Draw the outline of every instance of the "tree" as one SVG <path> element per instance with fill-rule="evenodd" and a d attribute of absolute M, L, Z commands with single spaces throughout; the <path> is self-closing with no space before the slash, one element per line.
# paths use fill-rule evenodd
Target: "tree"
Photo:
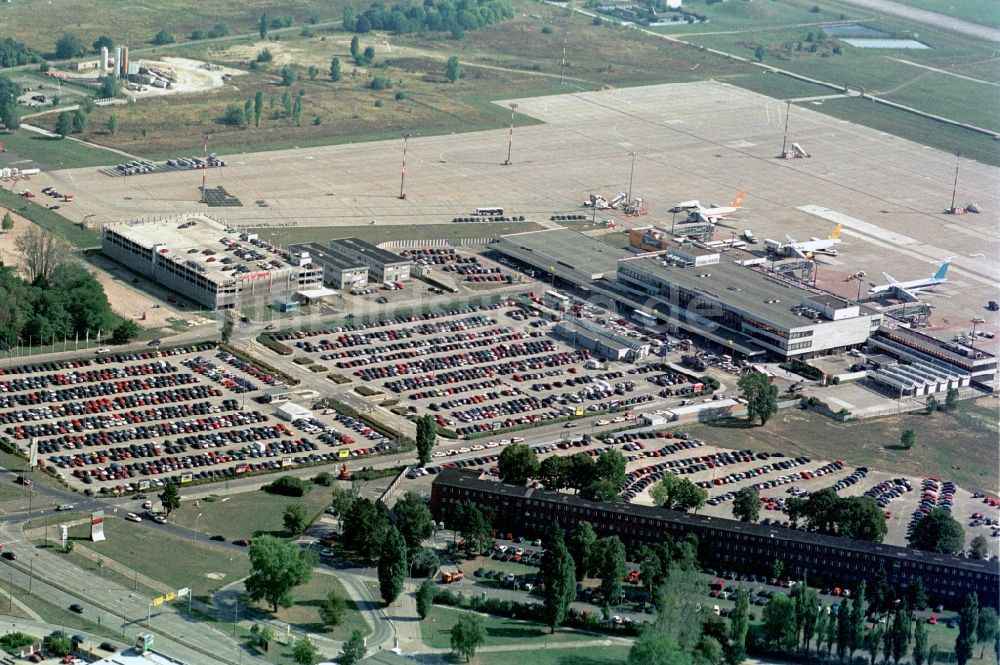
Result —
<path fill-rule="evenodd" d="M 656 628 L 675 641 L 685 653 L 691 653 L 704 631 L 705 613 L 698 600 L 703 593 L 704 583 L 700 570 L 684 569 L 675 565 L 670 567 L 662 583 L 654 596 L 658 612 Z"/>
<path fill-rule="evenodd" d="M 293 105 L 292 116 L 297 126 L 301 126 L 302 104 L 302 96 L 300 95 L 295 97 Z"/>
<path fill-rule="evenodd" d="M 743 522 L 755 522 L 759 519 L 760 505 L 760 499 L 758 490 L 752 486 L 748 486 L 737 491 L 734 498 L 732 510 L 734 517 Z"/>
<path fill-rule="evenodd" d="M 675 639 L 656 630 L 645 630 L 630 648 L 626 663 L 630 665 L 691 665 L 691 658 L 680 646 Z"/>
<path fill-rule="evenodd" d="M 348 640 L 343 645 L 338 660 L 339 665 L 353 665 L 363 659 L 367 651 L 364 636 L 360 630 L 355 629 Z"/>
<path fill-rule="evenodd" d="M 339 58 L 333 57 L 330 64 L 329 75 L 332 82 L 336 82 L 340 81 L 342 76 L 341 71 L 341 62 Z"/>
<path fill-rule="evenodd" d="M 783 594 L 775 594 L 764 607 L 762 614 L 763 628 L 765 637 L 772 646 L 784 650 L 791 650 L 796 642 L 794 614 L 794 604 L 788 596 Z"/>
<path fill-rule="evenodd" d="M 591 574 L 594 568 L 595 557 L 598 539 L 590 523 L 586 521 L 581 521 L 574 528 L 569 537 L 568 550 L 574 560 L 576 577 L 578 581 Z"/>
<path fill-rule="evenodd" d="M 465 658 L 468 663 L 475 654 L 476 649 L 485 642 L 485 632 L 482 624 L 482 620 L 478 615 L 465 613 L 451 629 L 451 646 L 454 653 Z"/>
<path fill-rule="evenodd" d="M 583 453 L 578 453 L 570 457 L 570 470 L 568 476 L 567 485 L 578 491 L 590 484 L 595 477 L 595 462 L 591 457 Z"/>
<path fill-rule="evenodd" d="M 260 39 L 265 39 L 267 35 L 268 25 L 266 14 L 262 13 L 259 19 L 258 27 Z"/>
<path fill-rule="evenodd" d="M 65 239 L 47 232 L 34 225 L 30 225 L 22 235 L 15 240 L 15 247 L 22 257 L 24 270 L 30 283 L 39 285 L 40 281 L 50 282 L 57 270 L 68 265 L 75 260 L 75 253 L 73 248 Z"/>
<path fill-rule="evenodd" d="M 977 642 L 982 645 L 980 660 L 982 660 L 985 654 L 986 644 L 995 640 L 997 636 L 998 628 L 998 617 L 996 609 L 992 607 L 983 607 L 980 611 L 976 629 Z"/>
<path fill-rule="evenodd" d="M 946 392 L 945 407 L 947 410 L 951 411 L 957 408 L 959 399 L 959 390 L 956 388 L 951 388 Z"/>
<path fill-rule="evenodd" d="M 70 33 L 66 33 L 56 41 L 55 54 L 57 59 L 70 59 L 83 56 L 86 52 L 86 48 L 82 41 L 76 36 Z"/>
<path fill-rule="evenodd" d="M 870 653 L 871 665 L 875 665 L 883 639 L 885 631 L 881 625 L 875 625 L 877 626 L 869 630 L 864 634 L 863 643 Z"/>
<path fill-rule="evenodd" d="M 984 535 L 980 534 L 972 539 L 969 550 L 972 558 L 977 559 L 984 559 L 988 558 L 990 553 L 988 541 Z"/>
<path fill-rule="evenodd" d="M 319 660 L 319 652 L 317 648 L 307 636 L 305 636 L 295 641 L 293 648 L 292 654 L 294 662 L 300 665 L 313 665 Z"/>
<path fill-rule="evenodd" d="M 619 492 L 620 488 L 610 481 L 601 479 L 597 479 L 592 481 L 583 488 L 580 494 L 583 498 L 594 501 L 609 502 L 616 502 L 620 500 Z"/>
<path fill-rule="evenodd" d="M 816 647 L 817 655 L 821 655 L 822 645 L 828 634 L 828 626 L 832 617 L 828 613 L 830 608 L 821 604 L 818 609 L 815 631 L 816 639 Z"/>
<path fill-rule="evenodd" d="M 434 585 L 433 581 L 429 579 L 425 579 L 418 588 L 416 595 L 416 602 L 418 615 L 421 620 L 425 619 L 428 615 L 433 604 L 434 590 Z"/>
<path fill-rule="evenodd" d="M 743 375 L 738 381 L 738 386 L 742 397 L 747 403 L 748 421 L 760 420 L 762 427 L 777 411 L 777 402 L 778 390 L 766 374 L 754 371 Z"/>
<path fill-rule="evenodd" d="M 908 538 L 910 545 L 921 550 L 940 553 L 953 554 L 961 550 L 964 544 L 964 534 L 961 524 L 942 508 L 935 508 L 923 517 L 917 524 Z"/>
<path fill-rule="evenodd" d="M 76 134 L 84 132 L 88 124 L 89 117 L 86 111 L 81 108 L 73 112 L 71 123 L 72 127 L 72 133 Z"/>
<path fill-rule="evenodd" d="M 850 605 L 846 600 L 840 603 L 837 607 L 837 652 L 839 660 L 843 662 L 851 640 L 851 636 Z"/>
<path fill-rule="evenodd" d="M 571 462 L 569 458 L 557 455 L 544 458 L 540 464 L 538 479 L 546 488 L 553 491 L 557 491 L 568 486 L 569 476 L 571 472 Z"/>
<path fill-rule="evenodd" d="M 546 549 L 541 562 L 540 571 L 545 580 L 543 614 L 545 621 L 550 627 L 550 633 L 554 633 L 555 627 L 563 621 L 570 605 L 576 597 L 576 576 L 575 563 L 565 544 L 562 529 L 554 522 L 546 537 L 545 545 Z"/>
<path fill-rule="evenodd" d="M 792 588 L 791 596 L 793 600 L 795 612 L 795 623 L 797 640 L 803 653 L 807 656 L 809 655 L 809 645 L 816 630 L 820 603 L 817 591 L 809 587 L 804 579 L 801 583 Z"/>
<path fill-rule="evenodd" d="M 916 444 L 916 432 L 912 429 L 906 429 L 901 432 L 900 442 L 902 447 L 907 450 L 911 449 Z"/>
<path fill-rule="evenodd" d="M 607 605 L 614 605 L 619 602 L 622 591 L 622 580 L 627 570 L 625 547 L 617 536 L 611 536 L 598 541 L 597 549 L 597 574 L 601 580 L 600 590 L 603 602 Z"/>
<path fill-rule="evenodd" d="M 463 73 L 462 67 L 457 57 L 455 55 L 448 58 L 446 65 L 445 74 L 446 78 L 449 83 L 455 83 L 462 77 Z"/>
<path fill-rule="evenodd" d="M 850 617 L 850 627 L 848 637 L 848 647 L 849 657 L 853 660 L 854 651 L 863 645 L 865 632 L 864 627 L 866 595 L 866 583 L 862 581 L 859 585 L 851 604 Z"/>
<path fill-rule="evenodd" d="M 453 510 L 452 521 L 458 527 L 458 531 L 466 541 L 466 552 L 470 554 L 480 554 L 492 538 L 492 532 L 493 512 L 487 509 L 481 509 L 470 502 L 457 506 Z"/>
<path fill-rule="evenodd" d="M 344 544 L 368 561 L 374 561 L 378 556 L 385 537 L 385 533 L 389 526 L 387 517 L 378 509 L 372 501 L 366 498 L 356 498 L 345 515 L 343 521 Z"/>
<path fill-rule="evenodd" d="M 297 70 L 291 65 L 286 64 L 280 69 L 281 85 L 286 86 L 292 86 L 298 79 Z"/>
<path fill-rule="evenodd" d="M 72 115 L 67 112 L 60 112 L 57 117 L 55 128 L 55 132 L 62 138 L 64 138 L 72 132 Z"/>
<path fill-rule="evenodd" d="M 292 589 L 309 581 L 313 567 L 317 561 L 317 555 L 310 550 L 299 547 L 296 543 L 269 536 L 263 536 L 252 541 L 249 552 L 252 573 L 245 581 L 246 595 L 253 601 L 265 600 L 275 613 L 279 607 L 290 607 L 292 603 Z"/>
<path fill-rule="evenodd" d="M 111 344 L 126 344 L 139 335 L 139 330 L 138 326 L 133 320 L 126 320 L 121 322 L 118 326 L 113 329 L 111 340 Z"/>
<path fill-rule="evenodd" d="M 350 54 L 356 61 L 360 53 L 359 39 L 357 35 L 354 35 L 351 40 L 350 45 Z"/>
<path fill-rule="evenodd" d="M 293 109 L 293 100 L 290 92 L 286 90 L 282 96 L 282 103 L 286 117 L 291 117 Z"/>
<path fill-rule="evenodd" d="M 771 571 L 772 573 L 772 577 L 779 580 L 781 579 L 784 571 L 784 562 L 780 559 L 775 559 L 772 563 Z"/>
<path fill-rule="evenodd" d="M 893 661 L 895 665 L 899 665 L 900 660 L 906 656 L 908 649 L 910 634 L 910 624 L 907 610 L 901 606 L 893 612 L 892 622 L 889 628 L 890 637 L 889 644 L 890 648 L 886 655 L 891 655 Z"/>
<path fill-rule="evenodd" d="M 363 64 L 367 65 L 371 64 L 374 60 L 376 52 L 374 46 L 367 46 L 364 50 L 362 56 L 363 60 Z"/>
<path fill-rule="evenodd" d="M 973 647 L 976 642 L 979 616 L 978 597 L 973 593 L 969 593 L 966 598 L 959 615 L 959 632 L 956 639 L 954 651 L 958 665 L 965 665 L 973 654 Z"/>
<path fill-rule="evenodd" d="M 346 610 L 346 600 L 335 591 L 331 591 L 327 595 L 319 609 L 319 615 L 323 624 L 327 626 L 337 626 L 342 622 L 344 614 Z"/>
<path fill-rule="evenodd" d="M 729 635 L 731 642 L 731 656 L 730 661 L 737 664 L 742 663 L 746 655 L 746 638 L 749 627 L 749 595 L 747 589 L 741 584 L 737 590 L 735 604 L 729 618 L 730 625 L 729 630 Z"/>
<path fill-rule="evenodd" d="M 762 62 L 766 54 L 766 48 L 762 45 L 758 45 L 755 50 L 754 55 L 755 59 L 759 62 Z"/>
<path fill-rule="evenodd" d="M 70 655 L 73 651 L 73 640 L 62 631 L 56 631 L 45 637 L 44 642 L 47 649 L 52 655 L 61 657 Z"/>
<path fill-rule="evenodd" d="M 315 80 L 317 77 L 320 71 L 318 67 L 314 65 L 310 65 L 307 70 L 308 74 L 310 80 Z"/>
<path fill-rule="evenodd" d="M 99 79 L 100 85 L 98 96 L 101 98 L 114 98 L 119 96 L 121 92 L 121 80 L 114 76 L 106 76 Z"/>
<path fill-rule="evenodd" d="M 914 644 L 912 654 L 914 665 L 923 665 L 927 661 L 928 653 L 928 644 L 926 628 L 923 621 L 916 621 L 914 631 Z"/>
<path fill-rule="evenodd" d="M 291 503 L 285 509 L 283 515 L 283 524 L 286 532 L 293 535 L 299 535 L 303 533 L 307 525 L 306 505 L 299 503 Z"/>
<path fill-rule="evenodd" d="M 264 107 L 263 92 L 257 91 L 254 97 L 253 113 L 255 126 L 259 128 Z"/>
<path fill-rule="evenodd" d="M 396 526 L 405 541 L 408 551 L 414 553 L 419 549 L 422 542 L 434 533 L 435 525 L 430 511 L 420 495 L 414 492 L 407 492 L 395 505 L 392 510 L 392 515 Z"/>
<path fill-rule="evenodd" d="M 110 37 L 101 35 L 92 45 L 92 49 L 96 52 L 100 54 L 102 47 L 107 48 L 110 54 L 114 52 L 114 42 Z"/>
<path fill-rule="evenodd" d="M 708 497 L 707 491 L 699 487 L 686 478 L 683 478 L 668 472 L 651 490 L 650 494 L 656 505 L 670 509 L 684 511 L 703 506 Z"/>
<path fill-rule="evenodd" d="M 927 604 L 927 594 L 920 577 L 909 582 L 906 587 L 905 596 L 908 608 L 911 614 L 917 610 L 921 610 L 925 608 Z"/>
<path fill-rule="evenodd" d="M 296 497 L 303 497 L 309 489 L 308 485 L 304 480 L 294 476 L 286 476 L 279 477 L 263 488 L 266 492 L 283 496 Z"/>
<path fill-rule="evenodd" d="M 418 458 L 421 466 L 429 462 L 432 456 L 432 450 L 436 440 L 436 436 L 437 424 L 434 418 L 429 414 L 416 417 L 416 445 L 418 453 Z M 335 58 L 337 65 L 337 80 L 339 80 L 339 60 Z"/>
<path fill-rule="evenodd" d="M 152 43 L 156 45 L 164 45 L 174 43 L 176 40 L 175 36 L 169 31 L 161 29 L 153 37 Z"/>
<path fill-rule="evenodd" d="M 626 471 L 627 462 L 622 453 L 617 450 L 610 449 L 604 451 L 597 457 L 594 469 L 598 480 L 602 480 L 614 486 L 616 492 L 627 484 Z"/>
<path fill-rule="evenodd" d="M 341 520 L 345 516 L 357 497 L 356 491 L 351 487 L 335 486 L 331 492 L 331 497 L 330 508 L 334 516 Z"/>
<path fill-rule="evenodd" d="M 411 575 L 416 576 L 433 577 L 440 565 L 439 557 L 434 549 L 427 547 L 421 547 L 411 554 L 411 561 L 410 565 Z"/>
<path fill-rule="evenodd" d="M 537 476 L 540 468 L 535 452 L 525 444 L 514 444 L 505 448 L 499 457 L 497 465 L 501 482 L 524 486 L 528 480 Z"/>
<path fill-rule="evenodd" d="M 113 114 L 109 116 L 107 122 L 107 126 L 108 130 L 111 135 L 115 135 L 117 131 L 119 124 L 118 115 Z"/>
<path fill-rule="evenodd" d="M 395 601 L 402 590 L 407 572 L 407 563 L 408 559 L 406 542 L 398 530 L 391 525 L 387 528 L 382 545 L 378 565 L 378 575 L 380 591 L 387 606 Z"/>
<path fill-rule="evenodd" d="M 244 106 L 233 103 L 228 105 L 222 119 L 222 123 L 230 126 L 241 127 L 247 125 L 247 119 Z"/>
<path fill-rule="evenodd" d="M 173 483 L 167 483 L 164 487 L 163 491 L 158 495 L 164 510 L 168 517 L 174 509 L 179 509 L 181 501 L 178 486 Z"/>
<path fill-rule="evenodd" d="M 826 633 L 825 638 L 827 657 L 829 658 L 832 653 L 833 648 L 836 642 L 838 634 L 838 625 L 837 606 L 831 605 L 829 609 L 828 621 L 826 625 Z"/>
<path fill-rule="evenodd" d="M 14 226 L 14 221 L 9 211 L 6 211 L 0 224 L 0 228 L 5 232 L 12 230 Z"/>

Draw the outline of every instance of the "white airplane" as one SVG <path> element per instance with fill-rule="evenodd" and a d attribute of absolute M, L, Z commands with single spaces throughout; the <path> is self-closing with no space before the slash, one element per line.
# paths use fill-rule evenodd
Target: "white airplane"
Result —
<path fill-rule="evenodd" d="M 688 212 L 688 221 L 700 221 L 704 223 L 716 224 L 718 220 L 727 216 L 740 209 L 746 192 L 741 191 L 729 206 L 718 206 L 702 207 L 698 200 L 685 201 L 677 204 L 668 211 L 672 213 L 683 212 Z"/>
<path fill-rule="evenodd" d="M 946 274 L 950 265 L 951 258 L 944 261 L 932 277 L 903 282 L 899 282 L 886 272 L 881 273 L 889 283 L 885 285 L 875 286 L 870 289 L 869 293 L 875 295 L 892 291 L 894 289 L 917 301 L 916 292 L 936 286 L 947 281 Z"/>
<path fill-rule="evenodd" d="M 802 258 L 811 258 L 816 253 L 835 256 L 839 253 L 833 247 L 842 242 L 839 237 L 843 226 L 838 224 L 828 238 L 825 239 L 814 237 L 807 241 L 796 241 L 790 236 L 786 236 L 789 242 L 785 244 L 776 243 L 775 241 L 765 240 L 765 247 L 780 254 Z"/>

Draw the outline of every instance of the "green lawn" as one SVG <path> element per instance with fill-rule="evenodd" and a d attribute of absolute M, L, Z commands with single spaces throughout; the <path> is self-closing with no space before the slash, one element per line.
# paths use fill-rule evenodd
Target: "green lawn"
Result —
<path fill-rule="evenodd" d="M 898 0 L 903 4 L 988 26 L 1000 29 L 1000 6 L 992 2 L 984 2 L 980 0 L 948 0 L 944 3 L 940 0 Z"/>
<path fill-rule="evenodd" d="M 80 249 L 86 248 L 99 247 L 101 243 L 101 239 L 99 231 L 84 228 L 71 222 L 57 213 L 29 199 L 19 196 L 17 192 L 22 188 L 31 188 L 30 183 L 16 183 L 14 192 L 0 186 L 0 207 L 6 208 L 30 220 L 45 230 L 62 237 Z"/>
<path fill-rule="evenodd" d="M 496 646 L 522 644 L 537 637 L 539 645 L 584 640 L 600 639 L 594 635 L 565 629 L 557 630 L 555 634 L 549 635 L 548 627 L 537 623 L 509 619 L 488 615 L 479 614 L 486 634 L 484 646 Z M 467 611 L 435 605 L 427 617 L 420 624 L 422 640 L 429 648 L 450 648 L 450 630 Z"/>
<path fill-rule="evenodd" d="M 795 409 L 782 410 L 764 427 L 747 428 L 744 421 L 720 421 L 683 427 L 686 432 L 711 444 L 738 449 L 747 448 L 756 451 L 780 451 L 788 455 L 811 455 L 818 459 L 846 459 L 853 465 L 892 470 L 901 474 L 939 476 L 952 480 L 966 490 L 995 492 L 998 484 L 997 470 L 1000 460 L 997 444 L 998 428 L 993 400 L 984 397 L 979 403 L 962 402 L 957 412 L 928 415 L 917 413 L 840 423 L 812 412 Z M 901 430 L 912 427 L 917 433 L 917 443 L 912 450 L 902 450 L 897 446 Z"/>
<path fill-rule="evenodd" d="M 353 601 L 349 600 L 347 593 L 340 581 L 335 576 L 314 571 L 309 582 L 293 590 L 294 606 L 289 608 L 282 608 L 273 616 L 279 621 L 290 624 L 304 631 L 320 633 L 329 638 L 342 641 L 348 639 L 354 630 L 360 630 L 365 636 L 370 632 L 370 628 Z M 343 621 L 337 626 L 327 627 L 322 624 L 319 617 L 319 609 L 329 592 L 335 592 L 342 598 L 348 599 Z M 257 609 L 264 611 L 263 606 Z"/>
<path fill-rule="evenodd" d="M 572 648 L 549 648 L 544 645 L 542 649 L 527 651 L 488 652 L 476 653 L 475 662 L 479 665 L 524 665 L 529 662 L 533 665 L 619 665 L 625 662 L 630 647 L 622 646 L 591 646 Z"/>
<path fill-rule="evenodd" d="M 74 140 L 53 138 L 22 128 L 11 134 L 0 134 L 0 140 L 8 151 L 0 157 L 0 166 L 26 159 L 31 160 L 31 164 L 19 165 L 19 168 L 38 167 L 44 170 L 113 165 L 123 161 L 123 156 L 110 151 Z M 27 123 L 33 124 L 30 118 Z"/>
<path fill-rule="evenodd" d="M 216 501 L 183 501 L 180 508 L 171 513 L 170 521 L 209 535 L 222 535 L 228 540 L 253 537 L 270 533 L 281 535 L 283 531 L 282 516 L 287 505 L 294 503 L 304 503 L 310 518 L 321 512 L 329 504 L 330 490 L 321 486 L 313 486 L 312 490 L 300 498 L 287 497 L 269 494 L 261 490 L 236 494 L 229 496 L 220 495 Z"/>
<path fill-rule="evenodd" d="M 107 519 L 105 523 L 106 542 L 89 542 L 89 524 L 70 528 L 70 538 L 83 540 L 85 545 L 103 557 L 117 561 L 127 567 L 137 567 L 140 573 L 176 588 L 190 587 L 196 596 L 203 597 L 249 574 L 249 561 L 243 553 L 232 552 L 168 535 L 163 531 L 155 528 L 135 525 L 120 519 Z"/>

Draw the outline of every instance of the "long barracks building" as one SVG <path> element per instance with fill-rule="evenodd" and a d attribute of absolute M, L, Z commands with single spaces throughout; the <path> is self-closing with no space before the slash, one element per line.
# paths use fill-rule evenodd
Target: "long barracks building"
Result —
<path fill-rule="evenodd" d="M 769 573 L 773 562 L 779 558 L 789 572 L 808 575 L 811 581 L 849 586 L 873 578 L 881 567 L 885 569 L 889 583 L 898 588 L 919 577 L 932 596 L 957 603 L 966 593 L 978 593 L 980 605 L 997 607 L 1000 582 L 997 562 L 964 559 L 905 548 L 778 527 L 770 527 L 646 506 L 588 501 L 574 495 L 480 480 L 476 473 L 444 468 L 432 484 L 431 508 L 437 520 L 447 519 L 451 505 L 468 501 L 495 511 L 495 529 L 530 537 L 542 537 L 554 521 L 566 531 L 587 520 L 600 537 L 617 536 L 632 553 L 644 545 L 660 543 L 667 537 L 678 539 L 691 532 L 699 538 L 699 553 L 704 563 L 751 573 Z"/>

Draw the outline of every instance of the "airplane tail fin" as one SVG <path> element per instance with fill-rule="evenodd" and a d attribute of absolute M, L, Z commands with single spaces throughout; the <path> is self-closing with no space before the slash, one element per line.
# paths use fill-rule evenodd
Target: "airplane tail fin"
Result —
<path fill-rule="evenodd" d="M 842 225 L 838 224 L 833 231 L 829 237 L 830 240 L 838 240 L 842 230 Z"/>
<path fill-rule="evenodd" d="M 941 280 L 945 279 L 946 274 L 950 265 L 950 260 L 945 260 L 942 264 L 937 271 L 933 277 L 935 279 Z"/>
<path fill-rule="evenodd" d="M 730 204 L 731 207 L 741 207 L 742 203 L 745 196 L 745 191 L 740 191 L 737 196 Z"/>

